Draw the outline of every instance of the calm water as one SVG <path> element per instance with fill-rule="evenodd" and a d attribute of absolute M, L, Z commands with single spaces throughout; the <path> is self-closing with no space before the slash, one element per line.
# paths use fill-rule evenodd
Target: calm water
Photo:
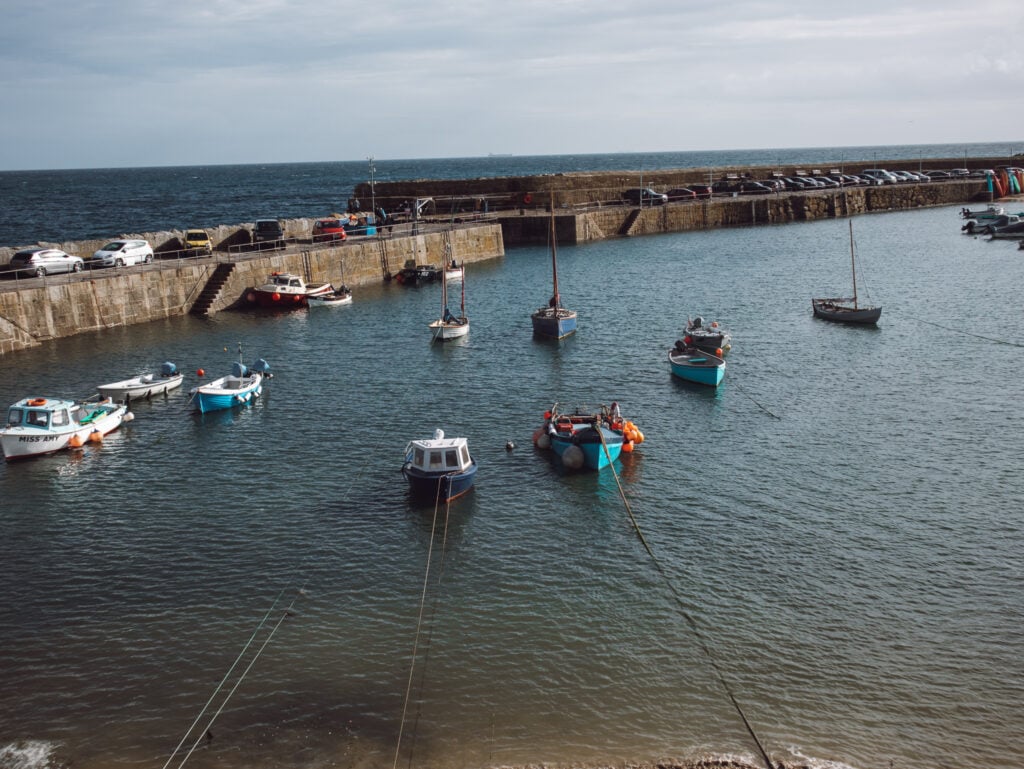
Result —
<path fill-rule="evenodd" d="M 624 492 L 645 535 L 772 756 L 827 767 L 1019 766 L 1024 745 L 1024 611 L 1021 606 L 1024 505 L 1020 287 L 1024 263 L 1014 245 L 961 237 L 955 207 L 857 218 L 858 263 L 885 312 L 879 329 L 848 328 L 813 320 L 808 298 L 847 289 L 848 239 L 846 221 L 648 237 L 559 249 L 563 296 L 580 314 L 580 332 L 559 346 L 532 341 L 528 313 L 549 297 L 548 251 L 526 248 L 469 269 L 466 300 L 473 327 L 465 342 L 431 347 L 426 324 L 439 313 L 439 286 L 362 288 L 352 306 L 275 316 L 225 312 L 211 319 L 181 318 L 60 341 L 2 359 L 0 404 L 31 395 L 75 396 L 171 359 L 187 372 L 226 372 L 241 340 L 247 360 L 266 356 L 277 374 L 254 409 L 201 416 L 188 412 L 186 392 L 133 407 L 136 419 L 99 446 L 0 468 L 4 550 L 0 610 L 0 765 L 7 767 L 161 767 L 280 593 L 264 632 L 303 587 L 296 603 L 187 765 L 197 767 L 381 767 L 393 763 L 429 556 L 431 569 L 400 759 L 403 765 L 443 767 L 756 754 L 666 584 L 637 541 L 611 473 L 565 475 L 529 442 L 550 402 L 619 403 L 648 437 L 639 451 L 615 464 Z M 399 471 L 404 443 L 439 428 L 466 437 L 481 467 L 475 491 L 455 504 L 432 538 L 433 509 L 411 506 Z M 735 335 L 726 381 L 715 393 L 671 378 L 664 356 L 689 313 L 720 319 Z"/>
<path fill-rule="evenodd" d="M 0 246 L 106 238 L 126 234 L 240 223 L 266 217 L 316 217 L 343 209 L 356 184 L 371 180 L 368 161 L 279 164 L 0 172 L 0 195 L 5 213 L 0 219 Z M 841 165 L 846 162 L 900 159 L 927 168 L 927 158 L 962 158 L 969 167 L 971 157 L 1006 157 L 1024 148 L 1024 141 L 982 144 L 914 145 L 613 154 L 468 158 L 375 160 L 373 179 L 383 181 L 429 178 L 481 178 L 589 171 L 644 170 L 742 165 Z"/>

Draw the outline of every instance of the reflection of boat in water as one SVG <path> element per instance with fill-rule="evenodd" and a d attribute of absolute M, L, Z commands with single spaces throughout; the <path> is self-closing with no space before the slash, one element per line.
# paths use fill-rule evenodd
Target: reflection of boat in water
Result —
<path fill-rule="evenodd" d="M 473 486 L 478 466 L 469 454 L 467 438 L 446 438 L 443 431 L 438 428 L 432 439 L 411 440 L 406 447 L 402 471 L 414 496 L 433 501 L 446 502 L 468 492 Z"/>
<path fill-rule="evenodd" d="M 67 448 L 78 448 L 89 442 L 100 442 L 104 436 L 132 418 L 125 404 L 118 404 L 110 400 L 80 402 L 50 398 L 35 397 L 22 399 L 9 408 L 6 423 L 0 431 L 0 446 L 7 461 L 51 453 Z"/>
<path fill-rule="evenodd" d="M 855 254 L 852 227 L 852 221 L 850 221 L 850 247 L 852 274 L 853 292 L 853 298 L 818 298 L 812 299 L 812 307 L 814 316 L 825 320 L 866 325 L 876 324 L 879 319 L 882 311 L 882 307 L 860 305 L 858 301 Z"/>

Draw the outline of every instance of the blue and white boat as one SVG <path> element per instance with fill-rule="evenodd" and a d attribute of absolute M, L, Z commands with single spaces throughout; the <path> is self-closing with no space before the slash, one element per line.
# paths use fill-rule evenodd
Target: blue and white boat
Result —
<path fill-rule="evenodd" d="M 577 330 L 577 312 L 566 308 L 562 305 L 559 290 L 557 268 L 557 254 L 554 212 L 554 202 L 552 198 L 550 234 L 553 282 L 553 294 L 547 305 L 540 308 L 531 315 L 534 336 L 543 338 L 559 340 L 569 336 Z"/>
<path fill-rule="evenodd" d="M 546 415 L 546 422 L 543 429 L 550 446 L 560 458 L 563 465 L 569 469 L 579 469 L 585 467 L 595 470 L 599 470 L 613 463 L 620 455 L 626 442 L 621 417 L 609 413 L 604 409 L 594 412 L 579 407 L 571 413 L 560 410 L 557 404 Z"/>
<path fill-rule="evenodd" d="M 693 346 L 679 340 L 676 344 L 668 353 L 668 358 L 671 368 L 672 374 L 684 380 L 708 386 L 716 387 L 723 381 L 726 365 L 725 360 L 721 357 Z"/>
<path fill-rule="evenodd" d="M 0 430 L 0 445 L 7 461 L 51 453 L 66 448 L 78 448 L 89 442 L 101 442 L 103 437 L 131 418 L 126 405 L 115 403 L 111 400 L 79 402 L 52 398 L 35 397 L 22 399 L 9 408 L 6 422 Z"/>
<path fill-rule="evenodd" d="M 190 392 L 190 400 L 194 403 L 195 409 L 202 413 L 232 408 L 236 406 L 250 405 L 262 392 L 264 378 L 270 378 L 269 365 L 264 359 L 259 359 L 249 368 L 239 361 L 233 364 L 231 374 L 217 379 L 207 384 L 195 387 Z"/>
<path fill-rule="evenodd" d="M 473 487 L 478 466 L 469 454 L 467 438 L 446 438 L 443 431 L 438 428 L 432 439 L 411 440 L 405 448 L 405 460 L 402 471 L 414 496 L 433 501 L 445 502 L 463 495 Z"/>

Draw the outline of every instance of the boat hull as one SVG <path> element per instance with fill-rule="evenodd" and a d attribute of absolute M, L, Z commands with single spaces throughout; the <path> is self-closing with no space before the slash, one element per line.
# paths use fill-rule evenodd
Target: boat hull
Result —
<path fill-rule="evenodd" d="M 549 308 L 542 308 L 531 316 L 534 336 L 552 339 L 562 339 L 574 333 L 577 329 L 577 312 L 563 309 L 554 312 Z"/>
<path fill-rule="evenodd" d="M 726 365 L 723 359 L 700 350 L 695 354 L 676 353 L 670 351 L 668 358 L 673 375 L 683 380 L 707 386 L 716 387 L 723 381 Z"/>
<path fill-rule="evenodd" d="M 842 305 L 828 300 L 812 300 L 812 305 L 814 316 L 829 321 L 865 325 L 872 325 L 878 323 L 882 311 L 882 307 L 860 307 L 856 308 Z"/>
<path fill-rule="evenodd" d="M 256 374 L 252 376 L 233 380 L 239 383 L 237 387 L 226 377 L 209 384 L 195 388 L 190 392 L 195 410 L 204 413 L 232 408 L 238 406 L 250 405 L 262 393 L 262 375 Z"/>
<path fill-rule="evenodd" d="M 128 408 L 122 404 L 88 404 L 106 413 L 84 424 L 69 425 L 66 429 L 60 430 L 55 429 L 43 430 L 22 426 L 8 428 L 0 431 L 0 443 L 5 459 L 9 462 L 48 454 L 65 449 L 75 444 L 79 446 L 93 439 L 97 432 L 101 438 L 122 425 Z"/>
<path fill-rule="evenodd" d="M 594 470 L 600 470 L 614 462 L 620 456 L 624 439 L 622 435 L 603 426 L 590 426 L 567 433 L 555 432 L 550 435 L 552 448 L 561 459 L 570 446 L 577 446 L 582 450 L 584 467 Z"/>
<path fill-rule="evenodd" d="M 178 374 L 168 377 L 155 377 L 149 382 L 144 381 L 142 377 L 136 377 L 130 380 L 99 386 L 98 390 L 101 398 L 122 402 L 142 398 L 149 398 L 155 395 L 164 394 L 181 386 L 184 378 L 183 374 Z"/>
<path fill-rule="evenodd" d="M 467 319 L 464 323 L 447 323 L 440 321 L 435 321 L 428 325 L 432 333 L 432 341 L 445 341 L 466 336 L 469 330 L 469 323 Z"/>
<path fill-rule="evenodd" d="M 432 501 L 436 500 L 446 502 L 463 495 L 473 488 L 478 465 L 474 462 L 465 470 L 460 472 L 432 473 L 421 470 L 408 463 L 404 465 L 402 471 L 409 485 L 410 492 L 413 496 L 423 500 Z"/>
<path fill-rule="evenodd" d="M 279 291 L 267 291 L 260 289 L 254 289 L 250 294 L 251 301 L 259 307 L 270 309 L 295 309 L 308 306 L 308 301 L 306 293 L 283 293 Z"/>

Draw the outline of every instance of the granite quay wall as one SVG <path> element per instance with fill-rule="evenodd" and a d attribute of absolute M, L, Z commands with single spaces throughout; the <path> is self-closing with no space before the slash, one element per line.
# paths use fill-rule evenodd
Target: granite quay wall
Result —
<path fill-rule="evenodd" d="M 500 227 L 494 223 L 392 238 L 368 238 L 333 247 L 321 246 L 251 254 L 220 254 L 197 259 L 157 260 L 154 264 L 3 282 L 0 286 L 0 355 L 75 334 L 152 321 L 191 312 L 210 285 L 215 275 L 226 278 L 204 312 L 213 313 L 242 304 L 250 288 L 265 283 L 269 272 L 295 272 L 311 282 L 325 281 L 356 286 L 382 282 L 409 262 L 441 264 L 446 257 L 470 263 L 504 256 L 504 248 Z M 142 235 L 154 243 L 164 234 Z"/>

